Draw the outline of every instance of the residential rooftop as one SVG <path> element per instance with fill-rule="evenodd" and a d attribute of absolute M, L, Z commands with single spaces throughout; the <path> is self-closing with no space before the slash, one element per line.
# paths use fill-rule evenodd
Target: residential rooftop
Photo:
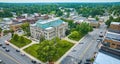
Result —
<path fill-rule="evenodd" d="M 31 26 L 36 26 L 40 28 L 45 29 L 51 27 L 56 27 L 64 23 L 66 23 L 58 18 L 54 18 L 54 19 L 41 20 L 39 20 L 34 24 Z"/>
<path fill-rule="evenodd" d="M 111 24 L 120 25 L 120 22 L 111 22 Z"/>
<path fill-rule="evenodd" d="M 107 32 L 105 36 L 108 40 L 109 39 L 120 41 L 120 34 L 112 32 Z"/>

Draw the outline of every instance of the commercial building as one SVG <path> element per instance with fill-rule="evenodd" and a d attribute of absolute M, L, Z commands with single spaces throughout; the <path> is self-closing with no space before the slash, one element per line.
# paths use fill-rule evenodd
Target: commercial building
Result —
<path fill-rule="evenodd" d="M 107 32 L 105 35 L 104 39 L 103 43 L 104 41 L 105 46 L 107 46 L 113 48 L 120 49 L 120 34 L 112 32 Z"/>
<path fill-rule="evenodd" d="M 97 28 L 101 25 L 100 24 L 98 20 L 97 22 L 95 18 L 88 18 L 87 21 L 92 27 Z"/>
<path fill-rule="evenodd" d="M 68 28 L 68 23 L 67 23 L 63 21 L 58 18 L 49 18 L 51 19 L 42 20 L 38 20 L 35 24 L 31 24 L 30 27 L 31 37 L 35 38 L 36 39 L 40 39 L 42 35 L 43 36 L 45 37 L 45 39 L 49 40 L 54 38 L 55 37 L 59 37 L 60 38 L 65 37 L 66 28 L 67 30 Z"/>
<path fill-rule="evenodd" d="M 22 22 L 15 22 L 10 25 L 10 29 L 14 30 L 12 31 L 16 31 L 20 29 L 21 29 Z"/>
<path fill-rule="evenodd" d="M 95 64 L 119 64 L 120 62 L 120 55 L 119 57 L 120 52 L 111 50 L 112 49 L 105 49 L 104 47 L 103 51 L 101 48 L 97 55 L 97 57 L 96 57 L 94 62 L 92 63 Z"/>
<path fill-rule="evenodd" d="M 120 22 L 111 22 L 110 26 L 108 30 L 108 31 L 118 33 L 120 33 Z"/>

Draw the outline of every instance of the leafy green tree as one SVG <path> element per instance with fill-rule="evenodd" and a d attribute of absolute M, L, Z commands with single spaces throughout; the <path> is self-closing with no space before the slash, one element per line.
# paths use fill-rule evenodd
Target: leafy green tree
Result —
<path fill-rule="evenodd" d="M 43 60 L 41 61 L 46 61 L 46 60 L 50 62 L 53 61 L 53 57 L 55 56 L 57 50 L 53 44 L 54 44 L 54 42 L 46 40 L 41 43 L 39 44 L 42 45 L 38 48 L 37 52 L 39 56 L 37 56 Z M 54 50 L 54 51 L 53 52 L 53 50 Z"/>
<path fill-rule="evenodd" d="M 65 34 L 66 36 L 70 34 L 70 30 L 66 30 Z"/>
<path fill-rule="evenodd" d="M 93 29 L 88 23 L 84 22 L 83 22 L 79 25 L 77 25 L 76 30 L 83 34 L 87 34 L 89 32 L 93 30 Z"/>
<path fill-rule="evenodd" d="M 24 31 L 27 36 L 30 36 L 30 26 L 28 22 L 24 23 L 21 25 L 22 30 Z"/>
<path fill-rule="evenodd" d="M 17 34 L 14 34 L 12 39 L 16 41 L 18 41 L 19 37 Z"/>
<path fill-rule="evenodd" d="M 79 32 L 75 31 L 74 31 L 68 36 L 71 38 L 79 38 L 80 36 Z"/>
<path fill-rule="evenodd" d="M 42 34 L 40 37 L 40 40 L 38 41 L 42 42 L 46 39 L 45 38 Z"/>
<path fill-rule="evenodd" d="M 96 15 L 95 19 L 98 21 L 99 19 Z"/>
<path fill-rule="evenodd" d="M 105 23 L 107 26 L 108 27 L 109 27 L 111 23 L 114 19 L 111 15 L 109 18 L 110 19 L 105 22 Z"/>
<path fill-rule="evenodd" d="M 2 28 L 0 28 L 0 34 L 2 32 Z"/>
<path fill-rule="evenodd" d="M 20 43 L 25 43 L 25 38 L 23 36 L 19 36 L 19 39 L 18 39 Z"/>

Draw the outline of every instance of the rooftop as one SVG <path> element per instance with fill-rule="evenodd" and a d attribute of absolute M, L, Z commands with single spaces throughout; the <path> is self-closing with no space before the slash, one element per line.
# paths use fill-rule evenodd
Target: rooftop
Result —
<path fill-rule="evenodd" d="M 55 27 L 60 25 L 65 22 L 57 18 L 55 19 L 43 20 L 39 20 L 34 24 L 31 26 L 36 26 L 40 28 L 45 29 L 51 27 Z"/>
<path fill-rule="evenodd" d="M 111 22 L 111 24 L 120 25 L 120 22 Z"/>
<path fill-rule="evenodd" d="M 105 36 L 106 38 L 115 40 L 120 41 L 120 34 L 112 32 L 107 32 Z"/>
<path fill-rule="evenodd" d="M 111 54 L 107 52 L 99 52 L 93 64 L 119 64 L 120 63 L 120 59 L 116 58 L 115 55 Z"/>

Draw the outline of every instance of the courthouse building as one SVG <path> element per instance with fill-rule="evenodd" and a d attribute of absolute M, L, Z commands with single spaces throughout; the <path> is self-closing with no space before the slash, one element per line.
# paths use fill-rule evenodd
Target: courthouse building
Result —
<path fill-rule="evenodd" d="M 51 18 L 53 19 L 49 18 L 51 19 L 42 20 L 38 20 L 35 24 L 31 24 L 30 27 L 31 37 L 32 37 L 39 40 L 42 35 L 43 37 L 44 35 L 45 39 L 49 40 L 54 38 L 55 37 L 59 37 L 60 38 L 65 37 L 66 28 L 67 30 L 68 28 L 68 23 L 63 21 L 58 18 Z"/>

